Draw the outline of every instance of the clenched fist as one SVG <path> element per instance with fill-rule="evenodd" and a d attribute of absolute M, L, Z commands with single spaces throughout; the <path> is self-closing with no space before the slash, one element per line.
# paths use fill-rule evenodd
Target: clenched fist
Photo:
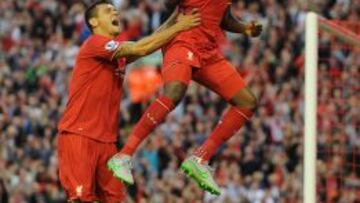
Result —
<path fill-rule="evenodd" d="M 260 23 L 253 21 L 245 25 L 245 34 L 248 36 L 253 37 L 257 37 L 261 34 L 263 27 Z"/>

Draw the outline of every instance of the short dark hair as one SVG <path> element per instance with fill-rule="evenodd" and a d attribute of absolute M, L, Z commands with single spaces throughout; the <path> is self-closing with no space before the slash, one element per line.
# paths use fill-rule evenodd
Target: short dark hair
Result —
<path fill-rule="evenodd" d="M 87 26 L 90 30 L 92 33 L 93 31 L 92 27 L 90 23 L 90 19 L 96 16 L 97 12 L 97 6 L 101 5 L 102 4 L 111 4 L 112 6 L 112 3 L 106 0 L 99 0 L 89 5 L 85 11 L 84 18 L 85 18 L 85 22 Z"/>

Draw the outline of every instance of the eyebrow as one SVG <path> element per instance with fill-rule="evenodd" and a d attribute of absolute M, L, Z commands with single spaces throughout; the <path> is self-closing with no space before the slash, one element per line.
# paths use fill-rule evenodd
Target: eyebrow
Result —
<path fill-rule="evenodd" d="M 113 6 L 111 5 L 107 5 L 106 9 L 107 11 L 114 10 L 118 10 Z"/>

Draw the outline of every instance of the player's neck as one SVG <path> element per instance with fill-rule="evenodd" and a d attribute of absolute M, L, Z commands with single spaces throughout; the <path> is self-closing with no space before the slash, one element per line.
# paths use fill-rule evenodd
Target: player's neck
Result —
<path fill-rule="evenodd" d="M 94 30 L 93 34 L 102 36 L 110 38 L 114 38 L 115 36 L 109 33 L 102 30 Z"/>

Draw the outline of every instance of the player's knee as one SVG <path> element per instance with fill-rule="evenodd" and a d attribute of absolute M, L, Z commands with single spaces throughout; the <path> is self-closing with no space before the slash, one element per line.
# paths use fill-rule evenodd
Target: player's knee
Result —
<path fill-rule="evenodd" d="M 257 97 L 253 94 L 251 92 L 251 97 L 248 98 L 246 102 L 248 107 L 252 109 L 254 111 L 255 111 L 258 105 L 258 101 Z"/>
<path fill-rule="evenodd" d="M 180 101 L 181 101 L 185 94 L 187 89 L 187 85 L 184 84 L 180 82 L 172 82 L 170 83 L 165 85 L 164 95 L 172 100 L 176 106 Z"/>
<path fill-rule="evenodd" d="M 242 108 L 247 108 L 252 110 L 255 111 L 258 105 L 258 101 L 255 95 L 250 91 L 246 89 L 245 90 L 238 94 L 230 101 L 232 104 L 233 105 Z"/>

